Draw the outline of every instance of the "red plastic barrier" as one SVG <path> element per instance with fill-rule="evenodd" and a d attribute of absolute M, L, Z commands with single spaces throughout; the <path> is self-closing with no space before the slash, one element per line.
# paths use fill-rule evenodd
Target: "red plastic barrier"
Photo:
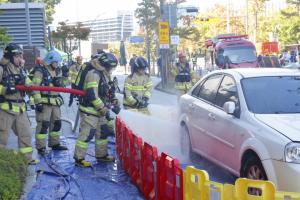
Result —
<path fill-rule="evenodd" d="M 132 138 L 133 133 L 132 132 L 129 128 L 125 127 L 125 132 L 123 134 L 123 153 L 124 151 L 123 158 L 123 166 L 125 171 L 130 175 L 131 173 L 131 149 L 130 151 Z"/>
<path fill-rule="evenodd" d="M 117 150 L 119 154 L 119 157 L 122 163 L 123 163 L 124 159 L 125 152 L 124 149 L 124 139 L 125 131 L 129 130 L 128 129 L 125 123 L 121 121 L 120 120 L 119 137 L 117 140 L 118 142 Z"/>
<path fill-rule="evenodd" d="M 122 139 L 121 141 L 122 137 L 121 133 L 122 129 L 121 130 L 122 126 L 122 123 L 119 117 L 116 117 L 115 124 L 116 140 L 116 150 L 118 155 L 120 156 L 120 155 L 122 151 L 121 145 L 122 143 Z"/>
<path fill-rule="evenodd" d="M 141 138 L 133 134 L 131 140 L 132 138 L 131 145 L 131 149 L 130 147 L 131 153 L 132 164 L 131 167 L 131 177 L 134 184 L 138 186 L 138 187 L 142 192 L 142 156 L 143 142 Z"/>
<path fill-rule="evenodd" d="M 148 200 L 152 200 L 157 199 L 158 195 L 158 184 L 157 180 L 158 170 L 158 162 L 159 158 L 158 157 L 157 148 L 152 146 L 145 142 L 143 147 L 142 154 L 142 174 L 143 174 L 142 178 L 143 188 L 142 193 L 143 191 L 144 197 Z"/>
<path fill-rule="evenodd" d="M 183 198 L 183 173 L 181 167 L 180 169 L 179 161 L 176 159 L 171 158 L 171 157 L 164 153 L 162 153 L 160 158 L 159 165 L 159 180 L 158 178 L 159 186 L 159 199 L 166 200 L 182 200 Z"/>
<path fill-rule="evenodd" d="M 49 91 L 58 92 L 69 93 L 77 95 L 84 96 L 86 95 L 86 92 L 81 90 L 72 89 L 68 88 L 60 87 L 40 86 L 33 86 L 17 85 L 16 88 L 17 90 L 24 91 Z"/>

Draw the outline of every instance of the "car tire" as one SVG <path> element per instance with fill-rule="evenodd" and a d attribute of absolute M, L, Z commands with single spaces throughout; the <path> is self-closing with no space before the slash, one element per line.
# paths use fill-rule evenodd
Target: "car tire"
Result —
<path fill-rule="evenodd" d="M 184 156 L 190 159 L 191 161 L 193 157 L 193 152 L 191 144 L 189 132 L 187 127 L 185 126 L 187 125 L 181 125 L 180 130 L 181 128 L 180 133 L 180 144 L 181 152 L 183 155 Z"/>
<path fill-rule="evenodd" d="M 241 176 L 242 177 L 250 179 L 259 180 L 268 180 L 266 173 L 259 158 L 257 156 L 253 155 L 250 155 L 245 161 L 243 165 Z"/>

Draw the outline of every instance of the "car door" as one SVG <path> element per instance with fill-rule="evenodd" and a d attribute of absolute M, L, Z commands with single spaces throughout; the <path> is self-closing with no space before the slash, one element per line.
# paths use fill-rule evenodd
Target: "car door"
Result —
<path fill-rule="evenodd" d="M 202 81 L 199 91 L 194 92 L 193 90 L 192 94 L 194 98 L 194 101 L 188 105 L 190 114 L 190 122 L 191 142 L 193 147 L 196 152 L 206 157 L 212 150 L 212 144 L 210 138 L 205 134 L 208 128 L 211 126 L 209 118 L 207 117 L 209 113 L 209 109 L 214 103 L 214 102 L 218 88 L 223 76 L 222 74 L 216 74 L 209 76 L 206 80 Z"/>
<path fill-rule="evenodd" d="M 213 148 L 211 152 L 211 156 L 221 164 L 225 165 L 231 169 L 235 169 L 238 164 L 239 160 L 239 152 L 237 148 L 239 145 L 235 142 L 237 142 L 238 134 L 244 133 L 243 132 L 240 127 L 240 123 L 242 123 L 238 117 L 238 113 L 240 112 L 239 105 L 240 105 L 238 95 L 237 87 L 234 78 L 225 74 L 216 95 L 215 105 L 210 111 L 209 116 L 211 125 L 207 131 L 207 134 L 215 141 L 211 143 L 213 143 L 215 148 Z M 236 116 L 231 115 L 226 113 L 223 109 L 224 102 L 233 101 L 236 106 Z"/>

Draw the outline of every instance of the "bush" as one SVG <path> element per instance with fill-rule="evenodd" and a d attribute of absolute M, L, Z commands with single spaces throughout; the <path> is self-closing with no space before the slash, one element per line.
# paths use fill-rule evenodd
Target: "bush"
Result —
<path fill-rule="evenodd" d="M 21 154 L 14 151 L 1 148 L 0 149 L 0 200 L 14 200 L 19 199 L 22 193 L 24 184 L 27 173 L 27 162 L 25 157 Z"/>

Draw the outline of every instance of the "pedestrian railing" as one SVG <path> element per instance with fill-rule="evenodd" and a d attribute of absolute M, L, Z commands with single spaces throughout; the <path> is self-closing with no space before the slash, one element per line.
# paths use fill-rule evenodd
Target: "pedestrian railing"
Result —
<path fill-rule="evenodd" d="M 184 171 L 181 167 L 178 160 L 168 155 L 163 152 L 159 155 L 156 147 L 145 142 L 132 131 L 118 116 L 116 119 L 116 139 L 117 153 L 125 170 L 131 178 L 133 182 L 143 194 L 147 200 L 221 200 L 300 200 L 300 193 L 284 192 L 276 191 L 274 184 L 269 181 L 252 180 L 243 178 L 237 178 L 235 185 L 218 183 L 210 180 L 207 172 L 203 170 L 197 169 L 192 166 L 188 166 Z"/>

